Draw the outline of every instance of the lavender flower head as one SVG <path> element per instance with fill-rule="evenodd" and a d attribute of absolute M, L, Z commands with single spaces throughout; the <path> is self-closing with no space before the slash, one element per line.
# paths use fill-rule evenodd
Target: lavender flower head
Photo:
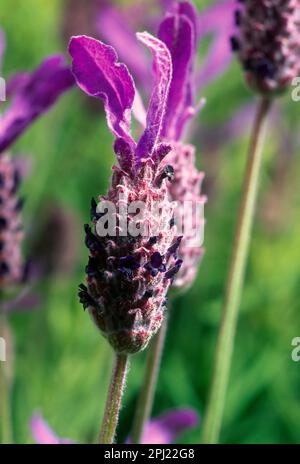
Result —
<path fill-rule="evenodd" d="M 235 15 L 236 24 L 239 29 L 239 33 L 231 39 L 233 50 L 237 52 L 240 60 L 245 71 L 246 79 L 251 88 L 260 93 L 267 94 L 273 94 L 280 93 L 290 86 L 292 79 L 300 75 L 300 5 L 299 0 L 243 0 Z"/>
<path fill-rule="evenodd" d="M 37 70 L 31 73 L 21 73 L 8 80 L 7 93 L 11 100 L 5 110 L 0 116 L 0 284 L 1 288 L 20 283 L 24 274 L 24 267 L 22 261 L 21 247 L 23 236 L 20 212 L 23 202 L 18 197 L 18 189 L 22 175 L 19 163 L 6 152 L 18 137 L 40 116 L 49 109 L 59 97 L 63 93 L 73 85 L 74 79 L 70 71 L 64 64 L 63 56 L 55 56 L 46 59 Z M 0 29 L 0 65 L 1 67 L 5 46 L 4 34 Z"/>
<path fill-rule="evenodd" d="M 167 291 L 182 263 L 177 254 L 181 238 L 176 236 L 176 228 L 173 224 L 174 206 L 169 199 L 167 183 L 173 178 L 173 167 L 162 165 L 163 158 L 171 151 L 171 145 L 162 142 L 162 130 L 166 114 L 166 105 L 172 77 L 172 62 L 170 53 L 166 45 L 158 39 L 145 32 L 136 35 L 152 52 L 155 81 L 146 119 L 146 127 L 137 144 L 130 134 L 130 119 L 136 93 L 133 80 L 125 65 L 118 62 L 117 55 L 113 48 L 87 36 L 72 37 L 69 48 L 73 61 L 73 72 L 79 86 L 88 94 L 103 99 L 109 126 L 116 138 L 114 148 L 119 165 L 113 167 L 113 175 L 107 196 L 98 198 L 105 209 L 107 202 L 114 207 L 116 221 L 112 230 L 105 234 L 99 232 L 99 221 L 104 217 L 96 201 L 92 201 L 91 215 L 93 227 L 85 226 L 86 244 L 90 252 L 89 262 L 86 268 L 87 278 L 87 286 L 81 284 L 79 294 L 83 307 L 87 308 L 97 326 L 108 340 L 117 353 L 134 353 L 146 347 L 150 339 L 160 327 L 164 316 Z M 138 216 L 127 211 L 121 213 L 124 205 L 129 206 L 133 204 L 141 204 L 142 210 Z M 147 233 L 132 234 L 129 229 L 136 226 Z M 152 207 L 159 203 L 159 215 Z"/>

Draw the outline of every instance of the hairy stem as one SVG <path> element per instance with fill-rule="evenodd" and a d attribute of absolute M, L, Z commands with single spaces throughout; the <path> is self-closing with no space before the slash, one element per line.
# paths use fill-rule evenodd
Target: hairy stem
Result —
<path fill-rule="evenodd" d="M 119 416 L 124 389 L 128 366 L 128 355 L 116 354 L 115 362 L 112 373 L 104 415 L 101 429 L 99 439 L 100 444 L 111 444 L 114 442 L 115 434 Z"/>
<path fill-rule="evenodd" d="M 149 348 L 145 370 L 145 374 L 143 384 L 141 388 L 136 409 L 133 426 L 131 440 L 132 438 L 132 443 L 136 444 L 140 443 L 143 436 L 144 428 L 146 423 L 149 419 L 151 414 L 155 393 L 160 365 L 161 358 L 163 350 L 167 326 L 167 319 L 165 319 L 158 333 L 155 335 Z"/>
<path fill-rule="evenodd" d="M 259 184 L 259 179 L 262 163 L 262 151 L 264 139 L 267 117 L 271 103 L 269 99 L 262 97 L 259 102 L 253 128 L 249 149 L 241 203 L 239 211 L 238 220 L 226 289 L 221 323 L 217 343 L 213 374 L 207 410 L 204 420 L 202 439 L 204 443 L 218 443 L 223 415 L 229 378 L 237 321 L 238 311 L 240 303 L 250 242 Z"/>

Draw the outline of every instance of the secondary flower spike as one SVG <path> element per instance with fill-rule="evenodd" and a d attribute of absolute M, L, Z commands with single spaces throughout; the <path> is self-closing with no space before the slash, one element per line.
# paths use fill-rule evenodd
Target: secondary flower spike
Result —
<path fill-rule="evenodd" d="M 202 101 L 198 105 L 194 105 L 194 88 L 195 84 L 194 67 L 197 50 L 198 37 L 197 22 L 197 12 L 191 1 L 174 2 L 171 11 L 160 24 L 159 31 L 159 37 L 168 47 L 171 53 L 173 68 L 173 76 L 166 108 L 166 116 L 163 131 L 164 139 L 172 144 L 172 150 L 162 163 L 171 164 L 174 168 L 174 180 L 169 186 L 169 196 L 172 201 L 178 202 L 175 219 L 180 221 L 184 219 L 185 211 L 188 205 L 192 206 L 192 220 L 188 226 L 184 222 L 183 237 L 179 249 L 179 255 L 184 262 L 173 283 L 174 288 L 185 289 L 192 285 L 197 274 L 200 260 L 203 255 L 203 249 L 200 245 L 200 239 L 195 241 L 195 234 L 202 233 L 197 228 L 204 228 L 203 219 L 195 216 L 202 213 L 206 199 L 201 193 L 201 186 L 204 175 L 196 169 L 195 148 L 181 141 L 187 124 L 193 116 L 195 116 L 201 107 Z"/>
<path fill-rule="evenodd" d="M 244 69 L 247 81 L 251 88 L 260 93 L 267 94 L 273 94 L 282 92 L 290 86 L 293 79 L 300 75 L 300 0 L 244 0 L 239 2 L 241 7 L 235 12 L 235 21 L 240 33 L 231 38 L 232 49 L 237 52 Z"/>
<path fill-rule="evenodd" d="M 107 196 L 99 198 L 100 204 L 93 200 L 91 206 L 92 229 L 89 225 L 85 226 L 86 244 L 90 252 L 89 262 L 86 268 L 87 278 L 87 286 L 81 284 L 79 294 L 80 300 L 104 335 L 117 353 L 130 354 L 145 348 L 151 338 L 160 327 L 164 317 L 167 291 L 182 263 L 177 254 L 181 238 L 176 236 L 176 228 L 173 224 L 174 208 L 169 199 L 167 185 L 173 177 L 173 167 L 163 166 L 162 161 L 171 149 L 170 145 L 162 142 L 161 136 L 165 115 L 165 111 L 172 75 L 172 62 L 169 50 L 164 43 L 147 33 L 141 33 L 137 36 L 153 53 L 154 85 L 147 114 L 145 130 L 137 143 L 133 140 L 130 130 L 130 119 L 136 91 L 133 80 L 125 65 L 118 62 L 117 55 L 113 48 L 101 42 L 86 36 L 75 37 L 71 39 L 69 50 L 73 60 L 73 72 L 79 86 L 87 93 L 103 100 L 109 127 L 115 136 L 114 150 L 119 164 L 113 167 L 113 175 Z M 99 223 L 103 217 L 104 211 L 98 211 L 102 204 L 105 210 L 108 204 L 113 206 L 116 213 L 114 227 L 106 233 L 99 230 Z M 130 213 L 124 206 L 128 207 L 133 204 L 139 205 L 140 213 Z M 144 232 L 135 234 L 131 232 L 135 227 Z M 159 213 L 152 207 L 159 203 Z"/>
<path fill-rule="evenodd" d="M 19 185 L 24 173 L 20 162 L 9 155 L 7 151 L 15 141 L 32 123 L 52 106 L 64 92 L 74 85 L 74 78 L 68 66 L 66 66 L 64 56 L 56 55 L 45 59 L 36 70 L 31 73 L 24 72 L 19 73 L 8 79 L 6 89 L 8 105 L 0 116 L 0 284 L 1 288 L 20 283 L 25 273 L 21 250 L 23 236 L 21 219 L 22 199 L 18 197 Z M 0 72 L 5 49 L 5 34 L 0 30 Z"/>
<path fill-rule="evenodd" d="M 0 158 L 0 290 L 14 284 L 20 283 L 24 271 L 21 250 L 21 245 L 23 237 L 22 223 L 20 213 L 22 206 L 22 200 L 17 197 L 20 180 L 20 172 L 14 160 L 7 155 L 1 155 Z"/>

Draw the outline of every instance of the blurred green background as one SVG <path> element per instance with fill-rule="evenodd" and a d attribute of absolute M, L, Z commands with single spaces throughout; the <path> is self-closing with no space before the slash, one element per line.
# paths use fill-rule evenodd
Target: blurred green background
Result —
<path fill-rule="evenodd" d="M 16 443 L 32 443 L 29 421 L 33 412 L 40 411 L 58 435 L 83 443 L 96 442 L 108 384 L 112 360 L 111 349 L 94 327 L 78 302 L 77 285 L 83 281 L 87 252 L 83 243 L 82 225 L 89 221 L 90 198 L 106 192 L 114 159 L 111 148 L 112 138 L 107 128 L 101 104 L 94 104 L 75 87 L 45 116 L 38 121 L 14 146 L 13 154 L 28 154 L 32 161 L 32 169 L 23 186 L 23 192 L 27 199 L 24 216 L 28 237 L 24 252 L 29 254 L 32 237 L 47 220 L 49 209 L 66 212 L 72 225 L 63 240 L 54 227 L 50 242 L 49 233 L 42 236 L 45 253 L 53 242 L 60 239 L 57 261 L 67 251 L 72 254 L 70 263 L 39 283 L 37 290 L 42 300 L 36 311 L 15 313 L 10 318 L 15 338 L 15 380 L 13 392 L 13 424 Z M 281 112 L 279 123 L 270 127 L 264 157 L 264 170 L 239 323 L 222 437 L 224 443 L 300 443 L 300 364 L 291 360 L 291 340 L 300 334 L 300 242 L 299 187 L 300 161 L 298 155 L 300 119 L 300 106 L 288 96 L 276 102 L 277 110 Z M 205 191 L 209 196 L 206 208 L 205 255 L 196 282 L 187 293 L 172 299 L 172 313 L 153 414 L 158 415 L 170 408 L 188 406 L 196 409 L 202 417 L 206 402 L 221 308 L 223 287 L 226 277 L 247 146 L 249 131 L 234 141 L 222 140 L 219 147 L 210 150 L 195 130 L 195 141 L 197 145 L 198 164 L 206 173 Z M 1 0 L 0 26 L 5 30 L 7 44 L 3 73 L 5 77 L 16 71 L 34 69 L 47 54 L 67 51 L 66 25 L 70 27 L 66 14 L 67 2 L 60 0 Z M 228 122 L 243 104 L 254 100 L 244 85 L 238 64 L 233 62 L 229 70 L 201 93 L 207 98 L 207 104 L 197 122 L 202 133 L 213 131 L 216 125 Z M 146 352 L 132 357 L 124 404 L 121 415 L 119 442 L 124 442 L 130 428 L 135 403 L 141 382 Z M 186 434 L 181 441 L 191 443 L 199 441 L 201 423 L 198 428 Z M 198 2 L 199 9 L 210 3 Z"/>

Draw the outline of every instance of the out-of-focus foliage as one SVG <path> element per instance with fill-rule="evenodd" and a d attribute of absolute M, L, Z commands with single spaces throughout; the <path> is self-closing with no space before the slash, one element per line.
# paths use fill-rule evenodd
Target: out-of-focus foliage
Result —
<path fill-rule="evenodd" d="M 283 133 L 288 131 L 294 139 L 300 130 L 300 103 L 294 103 L 288 95 L 275 103 L 282 112 L 280 123 L 270 128 L 264 155 L 264 171 L 236 342 L 222 441 L 240 443 L 281 443 L 300 442 L 300 364 L 291 360 L 291 340 L 300 334 L 300 244 L 299 186 L 300 162 L 298 154 L 299 143 L 296 139 L 292 150 L 289 143 L 282 143 Z M 32 442 L 28 420 L 34 410 L 40 410 L 59 435 L 82 443 L 96 441 L 110 372 L 112 354 L 108 345 L 97 332 L 77 300 L 77 285 L 82 281 L 87 252 L 80 240 L 75 251 L 78 255 L 75 268 L 67 273 L 53 274 L 39 283 L 41 303 L 38 311 L 16 314 L 11 317 L 16 347 L 16 376 L 13 394 L 13 421 L 16 442 Z M 223 288 L 226 275 L 248 140 L 247 134 L 229 143 L 225 138 L 219 148 L 211 152 L 204 147 L 195 130 L 194 138 L 197 143 L 199 166 L 206 171 L 210 195 L 206 208 L 205 256 L 196 282 L 188 293 L 171 299 L 172 315 L 154 409 L 155 416 L 172 407 L 194 406 L 202 415 L 206 399 L 220 314 Z M 26 198 L 25 218 L 29 237 L 27 251 L 33 231 L 45 218 L 48 204 L 54 202 L 78 216 L 79 223 L 89 222 L 89 204 L 91 197 L 106 192 L 113 158 L 111 147 L 112 139 L 107 128 L 100 103 L 95 105 L 76 88 L 58 102 L 54 109 L 31 128 L 14 146 L 14 153 L 28 153 L 32 160 L 32 171 L 22 187 Z M 67 50 L 62 28 L 65 2 L 57 0 L 1 0 L 1 25 L 6 33 L 7 45 L 5 60 L 4 77 L 18 70 L 33 68 L 48 54 Z M 254 98 L 244 86 L 238 65 L 234 62 L 228 72 L 203 92 L 208 101 L 198 120 L 199 126 L 210 129 L 229 120 L 242 104 Z M 123 441 L 132 420 L 133 409 L 143 372 L 145 352 L 133 357 L 121 419 L 119 440 Z M 198 441 L 200 431 L 196 430 L 184 436 L 185 443 Z"/>

